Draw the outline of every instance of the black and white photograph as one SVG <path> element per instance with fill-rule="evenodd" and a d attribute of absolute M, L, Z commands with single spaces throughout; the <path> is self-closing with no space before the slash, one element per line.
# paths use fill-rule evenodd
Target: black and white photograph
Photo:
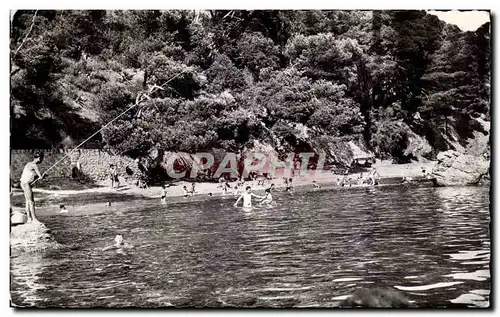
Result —
<path fill-rule="evenodd" d="M 492 72 L 491 12 L 487 10 L 295 10 L 289 9 L 231 10 L 201 9 L 83 10 L 11 9 L 9 33 L 10 173 L 9 306 L 15 311 L 27 308 L 295 308 L 321 308 L 492 309 L 491 242 Z"/>

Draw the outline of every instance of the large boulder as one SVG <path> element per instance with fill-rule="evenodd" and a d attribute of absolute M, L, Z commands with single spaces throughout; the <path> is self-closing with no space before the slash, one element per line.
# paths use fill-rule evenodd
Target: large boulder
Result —
<path fill-rule="evenodd" d="M 13 212 L 11 208 L 11 225 L 19 225 L 24 224 L 27 222 L 27 218 L 25 214 L 19 211 L 15 211 Z"/>
<path fill-rule="evenodd" d="M 351 296 L 341 303 L 340 307 L 351 308 L 357 307 L 370 308 L 406 308 L 410 307 L 410 302 L 400 293 L 396 291 L 391 289 L 377 288 L 370 289 L 366 288 L 360 288 L 355 291 Z"/>
<path fill-rule="evenodd" d="M 450 150 L 437 154 L 438 163 L 432 172 L 432 176 L 435 180 L 436 185 L 441 186 L 454 186 L 475 185 L 479 183 L 485 176 L 489 174 L 490 163 L 485 156 L 477 156 L 466 154 L 462 154 L 454 150 Z"/>
<path fill-rule="evenodd" d="M 31 222 L 11 227 L 10 240 L 11 248 L 21 251 L 28 252 L 40 251 L 50 249 L 55 249 L 60 247 L 61 245 L 56 242 L 51 234 L 49 229 L 42 223 L 35 223 Z"/>

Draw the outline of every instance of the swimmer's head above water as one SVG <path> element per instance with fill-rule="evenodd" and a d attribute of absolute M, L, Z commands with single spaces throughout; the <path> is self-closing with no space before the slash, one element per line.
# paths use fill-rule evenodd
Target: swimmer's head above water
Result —
<path fill-rule="evenodd" d="M 115 241 L 116 245 L 121 245 L 123 242 L 123 237 L 122 235 L 118 235 L 115 237 Z"/>

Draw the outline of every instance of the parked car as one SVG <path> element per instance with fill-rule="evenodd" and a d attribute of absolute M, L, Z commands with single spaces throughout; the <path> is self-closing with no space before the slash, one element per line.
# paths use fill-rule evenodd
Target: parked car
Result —
<path fill-rule="evenodd" d="M 354 159 L 349 169 L 349 173 L 356 173 L 367 172 L 372 166 L 376 161 L 374 157 L 360 157 Z"/>

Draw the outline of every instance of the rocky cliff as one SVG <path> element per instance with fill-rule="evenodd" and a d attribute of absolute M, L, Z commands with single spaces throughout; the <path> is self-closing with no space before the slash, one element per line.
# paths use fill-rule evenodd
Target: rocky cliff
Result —
<path fill-rule="evenodd" d="M 442 186 L 456 186 L 477 185 L 489 174 L 490 162 L 486 157 L 463 154 L 453 150 L 449 150 L 438 154 L 438 163 L 432 173 L 437 185 Z"/>

